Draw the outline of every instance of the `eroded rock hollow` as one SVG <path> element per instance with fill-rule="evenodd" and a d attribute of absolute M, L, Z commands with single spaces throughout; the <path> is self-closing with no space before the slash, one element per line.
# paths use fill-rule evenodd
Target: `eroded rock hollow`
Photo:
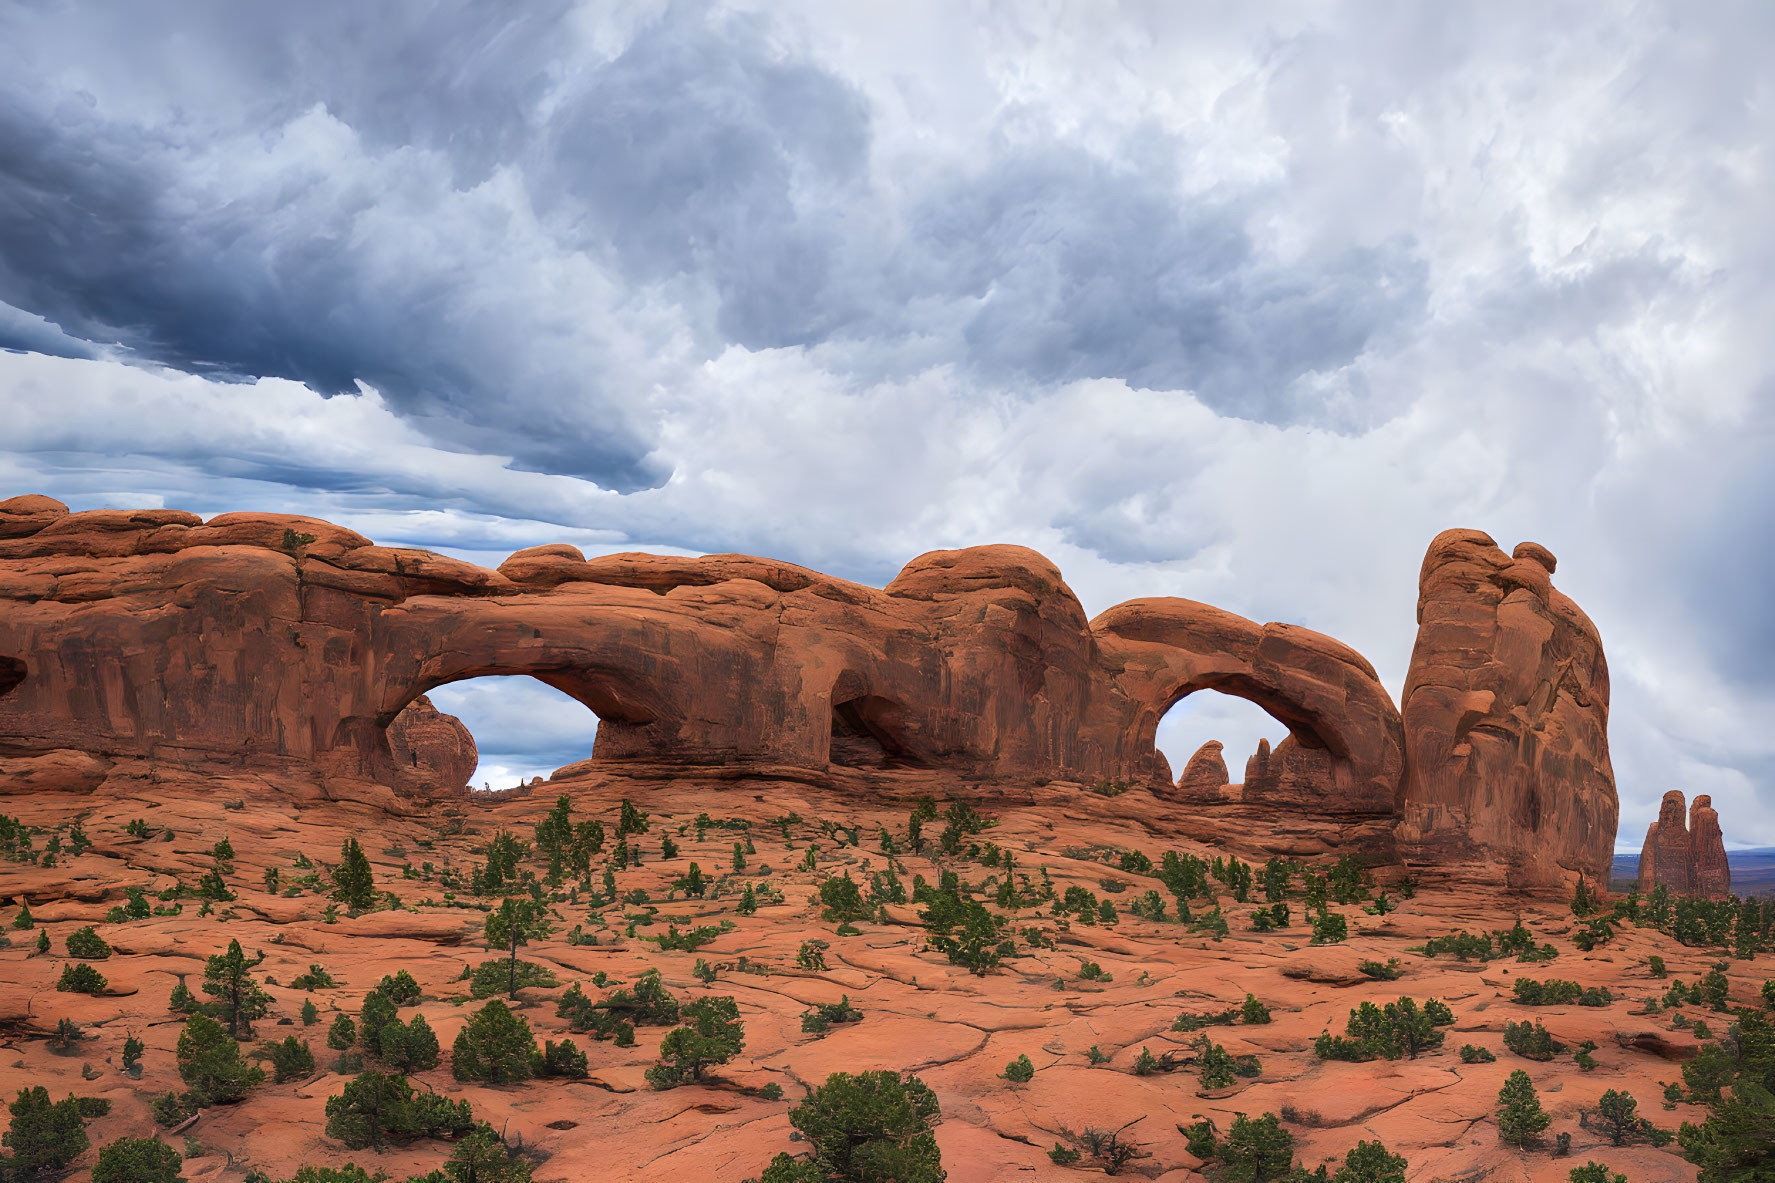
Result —
<path fill-rule="evenodd" d="M 1090 620 L 1053 564 L 1023 547 L 989 546 L 920 555 L 882 590 L 749 555 L 586 557 L 564 544 L 519 550 L 495 571 L 427 552 L 385 547 L 328 522 L 289 515 L 69 510 L 47 497 L 19 497 L 0 505 L 0 785 L 87 791 L 170 764 L 262 781 L 270 791 L 370 800 L 401 810 L 462 791 L 476 761 L 473 737 L 423 697 L 436 686 L 481 675 L 531 675 L 581 701 L 600 719 L 591 763 L 637 776 L 786 777 L 886 795 L 1065 781 L 1149 790 L 1176 800 L 1181 824 L 1260 852 L 1322 854 L 1350 851 L 1537 888 L 1606 874 L 1617 808 L 1606 745 L 1607 674 L 1595 628 L 1551 586 L 1552 556 L 1528 543 L 1511 560 L 1477 531 L 1445 532 L 1425 559 L 1419 625 L 1403 717 L 1367 660 L 1335 639 L 1292 625 L 1257 623 L 1193 600 L 1130 600 Z M 1290 728 L 1287 739 L 1248 762 L 1244 783 L 1231 786 L 1218 750 L 1200 752 L 1178 785 L 1153 741 L 1160 718 L 1182 697 L 1206 688 L 1248 698 Z"/>

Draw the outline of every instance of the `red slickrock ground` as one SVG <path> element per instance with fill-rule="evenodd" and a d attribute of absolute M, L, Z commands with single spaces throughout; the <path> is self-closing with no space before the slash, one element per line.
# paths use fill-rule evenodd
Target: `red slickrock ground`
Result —
<path fill-rule="evenodd" d="M 1112 865 L 1119 851 L 1218 853 L 1180 835 L 1175 807 L 1137 790 L 1111 796 L 1060 784 L 979 805 L 999 823 L 980 836 L 1014 853 L 1020 871 L 1115 901 L 1117 924 L 1060 927 L 1043 907 L 1018 910 L 1016 927 L 1042 928 L 1055 941 L 978 978 L 927 949 L 912 906 L 839 937 L 811 898 L 822 875 L 881 870 L 880 827 L 904 842 L 908 801 L 864 801 L 792 782 L 570 777 L 531 792 L 398 818 L 349 802 L 284 802 L 253 782 L 167 777 L 100 794 L 40 792 L 10 798 L 6 808 L 46 830 L 80 820 L 94 847 L 51 868 L 0 861 L 5 921 L 26 897 L 54 952 L 38 957 L 26 931 L 0 952 L 0 1091 L 32 1084 L 111 1100 L 111 1114 L 88 1124 L 95 1145 L 154 1130 L 147 1098 L 179 1086 L 172 1050 L 183 1020 L 166 1007 L 178 974 L 197 987 L 205 958 L 234 938 L 268 956 L 258 972 L 282 984 L 317 962 L 342 983 L 311 995 L 277 984 L 258 1038 L 306 1037 L 322 1069 L 304 1080 L 259 1086 L 243 1103 L 207 1109 L 182 1133 L 203 1149 L 184 1169 L 192 1183 L 239 1183 L 254 1166 L 282 1179 L 302 1163 L 372 1165 L 400 1177 L 439 1165 L 449 1148 L 421 1141 L 376 1154 L 345 1151 L 323 1135 L 325 1099 L 343 1085 L 323 1036 L 336 1011 L 354 1014 L 381 976 L 406 968 L 425 990 L 418 1006 L 445 1047 L 445 1066 L 418 1075 L 422 1084 L 459 1097 L 538 1153 L 537 1180 L 741 1180 L 791 1150 L 788 1105 L 833 1070 L 914 1070 L 940 1097 L 939 1146 L 953 1183 L 1092 1178 L 1049 1162 L 1046 1150 L 1087 1126 L 1128 1128 L 1143 1153 L 1123 1176 L 1176 1182 L 1200 1177 L 1177 1125 L 1207 1114 L 1225 1128 L 1236 1112 L 1283 1114 L 1308 1167 L 1375 1137 L 1410 1159 L 1410 1179 L 1564 1180 L 1571 1166 L 1596 1158 L 1640 1183 L 1694 1178 L 1673 1148 L 1612 1147 L 1578 1120 L 1608 1088 L 1627 1090 L 1660 1126 L 1702 1117 L 1692 1106 L 1661 1109 L 1661 1090 L 1698 1041 L 1663 1015 L 1635 1013 L 1667 985 L 1648 976 L 1647 955 L 1664 955 L 1673 977 L 1695 980 L 1719 956 L 1631 926 L 1589 955 L 1572 946 L 1570 910 L 1555 901 L 1428 886 L 1384 916 L 1347 905 L 1348 942 L 1314 948 L 1295 897 L 1292 927 L 1274 934 L 1250 931 L 1252 905 L 1219 898 L 1232 930 L 1224 940 L 1132 916 L 1131 901 L 1159 881 Z M 590 1078 L 496 1087 L 457 1084 L 448 1068 L 448 1046 L 476 1004 L 463 1004 L 462 970 L 488 958 L 478 908 L 448 907 L 438 882 L 402 878 L 402 865 L 467 872 L 498 827 L 527 838 L 559 791 L 612 831 L 623 795 L 652 814 L 642 866 L 616 874 L 619 891 L 647 890 L 659 917 L 639 934 L 730 919 L 736 926 L 693 956 L 624 934 L 623 904 L 591 916 L 583 903 L 557 902 L 558 929 L 523 955 L 555 971 L 561 987 L 521 991 L 519 1008 L 540 1039 L 564 1036 L 553 1001 L 600 970 L 624 983 L 657 966 L 674 995 L 733 994 L 745 1021 L 746 1050 L 709 1085 L 655 1092 L 643 1084 L 664 1030 L 642 1027 L 634 1049 L 573 1036 L 590 1058 Z M 1352 1006 L 1402 996 L 1443 998 L 1457 1015 L 1443 1048 L 1413 1061 L 1320 1063 L 1309 1050 L 1320 1031 L 1339 1033 Z M 1170 1030 L 1178 1014 L 1237 1006 L 1249 992 L 1271 1008 L 1272 1024 L 1208 1027 L 1215 1042 L 1263 1060 L 1259 1078 L 1204 1092 L 1191 1068 L 1140 1077 L 1129 1071 L 1141 1049 L 1187 1053 L 1192 1035 Z M 268 867 L 292 879 L 296 857 L 331 864 L 347 834 L 362 838 L 380 886 L 401 896 L 403 908 L 325 923 L 321 894 L 271 895 L 262 886 Z M 224 835 L 237 853 L 227 882 L 240 898 L 206 919 L 190 899 L 179 916 L 106 924 L 125 887 L 194 883 Z M 1497 1139 L 1496 1091 L 1515 1067 L 1529 1071 L 1558 1132 L 1573 1134 L 1571 1157 L 1517 1152 Z M 1560 955 L 1549 964 L 1459 962 L 1409 952 L 1431 935 L 1508 927 L 1518 916 Z M 55 992 L 67 934 L 90 923 L 118 952 L 100 965 L 113 991 L 97 998 Z M 1504 1050 L 1504 1022 L 1537 1017 L 1564 1043 L 1595 1040 L 1600 1069 L 1580 1072 L 1566 1053 L 1543 1065 Z M 1523 1007 L 1512 1001 L 1512 982 L 1524 975 L 1610 987 L 1617 1000 L 1607 1008 Z M 818 1039 L 800 1032 L 801 1012 L 846 995 L 865 1017 Z M 934 851 L 939 822 L 926 828 L 934 849 L 901 858 L 933 883 L 944 868 L 978 884 L 991 869 Z M 730 871 L 735 830 L 692 826 L 697 814 L 749 820 L 756 849 L 743 873 Z M 1750 1003 L 1775 958 L 1729 962 L 1733 1000 Z M 695 861 L 719 886 L 707 900 L 668 899 L 668 885 Z M 747 918 L 733 913 L 742 884 L 770 882 L 785 898 Z M 80 1022 L 88 1038 L 66 1055 L 44 1037 L 63 1016 Z M 823 972 L 796 969 L 796 950 L 809 939 L 830 941 Z M 148 1043 L 139 1079 L 118 1067 L 127 1032 Z M 1399 960 L 1398 982 L 1372 981 L 1357 968 L 1361 960 Z M 1035 1062 L 1034 1080 L 1014 1087 L 998 1076 L 1019 1053 Z M 1496 1063 L 1463 1065 L 1456 1052 L 1464 1042 L 1492 1049 Z M 138 816 L 172 833 L 143 842 L 123 831 Z M 826 824 L 857 825 L 861 845 L 838 845 Z M 712 987 L 691 976 L 698 957 L 723 967 Z M 321 1008 L 320 1023 L 304 1028 L 297 1014 L 306 996 Z M 743 1090 L 778 1082 L 788 1098 L 769 1102 Z M 1105 983 L 1080 980 L 1087 958 L 1112 975 Z M 817 871 L 793 870 L 810 844 L 818 844 Z M 662 833 L 681 844 L 676 859 L 660 858 Z M 601 943 L 568 944 L 577 924 Z M 773 820 L 794 813 L 787 843 Z M 1093 1067 L 1085 1054 L 1095 1044 L 1109 1059 Z M 740 956 L 769 972 L 738 971 Z"/>

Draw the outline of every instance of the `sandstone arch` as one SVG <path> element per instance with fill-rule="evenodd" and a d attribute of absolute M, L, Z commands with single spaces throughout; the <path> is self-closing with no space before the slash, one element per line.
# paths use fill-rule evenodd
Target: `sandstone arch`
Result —
<path fill-rule="evenodd" d="M 1607 673 L 1595 627 L 1550 584 L 1553 556 L 1531 545 L 1506 558 L 1478 531 L 1450 531 L 1433 542 L 1421 579 L 1420 632 L 1402 717 L 1368 663 L 1346 645 L 1301 627 L 1258 623 L 1190 600 L 1134 599 L 1090 620 L 1052 562 L 1025 547 L 986 546 L 921 554 L 880 590 L 749 555 L 586 557 L 569 545 L 526 548 L 493 571 L 428 552 L 385 547 L 330 523 L 293 515 L 225 514 L 206 520 L 178 510 L 68 512 L 58 501 L 31 497 L 0 501 L 0 643 L 10 687 L 0 698 L 0 754 L 46 768 L 79 755 L 84 784 L 173 764 L 227 778 L 245 770 L 279 789 L 385 803 L 455 790 L 466 748 L 428 720 L 443 746 L 424 777 L 401 719 L 432 688 L 472 676 L 528 674 L 579 700 L 601 719 L 593 762 L 636 776 L 790 776 L 859 791 L 968 791 L 970 787 L 1117 780 L 1172 795 L 1171 771 L 1153 745 L 1159 719 L 1180 697 L 1209 688 L 1252 700 L 1291 730 L 1247 775 L 1250 800 L 1220 810 L 1181 806 L 1177 826 L 1248 848 L 1390 857 L 1396 829 L 1412 858 L 1526 886 L 1551 887 L 1565 875 L 1606 873 L 1616 809 L 1606 744 Z M 0 791 L 31 783 L 28 771 L 0 778 Z"/>
<path fill-rule="evenodd" d="M 1152 750 L 1159 719 L 1181 698 L 1207 688 L 1250 700 L 1289 728 L 1291 734 L 1275 751 L 1284 773 L 1262 789 L 1260 799 L 1283 800 L 1327 814 L 1360 817 L 1392 814 L 1403 766 L 1403 731 L 1398 712 L 1369 663 L 1349 647 L 1308 629 L 1277 623 L 1262 625 L 1209 605 L 1177 598 L 1148 598 L 1120 604 L 1095 618 L 1091 629 L 1103 639 L 1114 638 L 1123 666 L 1116 683 L 1134 705 L 1128 744 L 1140 755 Z"/>

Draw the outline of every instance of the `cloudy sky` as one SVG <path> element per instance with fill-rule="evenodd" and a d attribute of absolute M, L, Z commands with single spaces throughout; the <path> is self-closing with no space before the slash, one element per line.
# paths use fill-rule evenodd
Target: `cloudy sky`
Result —
<path fill-rule="evenodd" d="M 1712 793 L 1732 844 L 1775 844 L 1775 218 L 1775 7 L 1764 3 L 1026 3 L 530 3 L 258 4 L 22 1 L 0 13 L 0 491 L 51 493 L 74 506 L 294 510 L 491 564 L 521 545 L 768 554 L 879 585 L 922 550 L 990 542 L 1022 542 L 1054 557 L 1092 613 L 1133 595 L 1177 594 L 1331 633 L 1367 653 L 1397 696 L 1413 640 L 1416 572 L 1427 541 L 1448 525 L 1543 542 L 1560 557 L 1558 581 L 1601 626 L 1614 674 L 1613 750 L 1622 800 L 1621 846 L 1636 849 L 1664 789 Z M 441 691 L 478 734 L 489 781 L 546 770 L 589 751 L 590 716 L 523 678 Z M 1177 767 L 1204 738 L 1224 738 L 1233 762 L 1280 727 L 1239 701 L 1204 693 L 1177 708 L 1161 736 Z"/>

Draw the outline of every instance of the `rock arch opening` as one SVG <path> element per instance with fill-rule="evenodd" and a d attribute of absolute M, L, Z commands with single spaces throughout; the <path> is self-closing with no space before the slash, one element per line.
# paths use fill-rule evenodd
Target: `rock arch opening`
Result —
<path fill-rule="evenodd" d="M 391 755 L 398 770 L 419 770 L 430 764 L 438 769 L 444 787 L 500 790 L 520 787 L 595 756 L 604 719 L 584 701 L 538 677 L 523 675 L 493 675 L 459 679 L 434 686 L 407 705 L 387 727 Z"/>
<path fill-rule="evenodd" d="M 1177 793 L 1195 800 L 1241 800 L 1247 780 L 1263 780 L 1276 749 L 1291 735 L 1290 726 L 1247 698 L 1211 688 L 1181 694 L 1158 721 L 1154 743 L 1169 765 Z"/>
<path fill-rule="evenodd" d="M 25 664 L 21 659 L 0 655 L 0 696 L 7 694 L 23 681 L 27 672 Z"/>

